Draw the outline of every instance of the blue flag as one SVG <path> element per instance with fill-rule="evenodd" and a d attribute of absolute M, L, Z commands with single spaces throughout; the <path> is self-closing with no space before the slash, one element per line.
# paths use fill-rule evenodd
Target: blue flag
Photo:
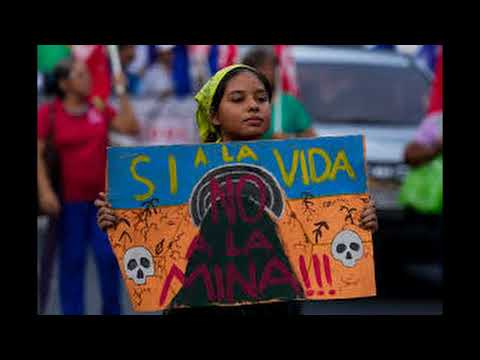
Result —
<path fill-rule="evenodd" d="M 415 57 L 420 66 L 429 70 L 433 75 L 435 68 L 438 52 L 439 45 L 422 45 L 418 50 Z"/>
<path fill-rule="evenodd" d="M 368 45 L 367 48 L 371 50 L 375 50 L 390 51 L 397 51 L 396 45 Z"/>

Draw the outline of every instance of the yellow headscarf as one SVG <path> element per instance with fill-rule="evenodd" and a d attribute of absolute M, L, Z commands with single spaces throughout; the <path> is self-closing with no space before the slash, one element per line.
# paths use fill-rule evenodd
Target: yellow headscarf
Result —
<path fill-rule="evenodd" d="M 235 64 L 219 70 L 215 75 L 214 74 L 195 96 L 198 106 L 196 113 L 196 119 L 198 127 L 200 139 L 202 143 L 206 142 L 208 138 L 212 133 L 215 137 L 215 142 L 217 143 L 221 142 L 221 138 L 214 126 L 210 120 L 210 116 L 212 101 L 221 80 L 230 72 L 235 69 L 240 67 L 250 69 L 255 71 L 252 67 L 241 64 Z"/>

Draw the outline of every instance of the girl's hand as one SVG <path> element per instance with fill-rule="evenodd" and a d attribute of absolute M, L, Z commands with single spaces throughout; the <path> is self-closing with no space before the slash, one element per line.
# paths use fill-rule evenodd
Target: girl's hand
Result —
<path fill-rule="evenodd" d="M 373 233 L 378 230 L 378 222 L 376 213 L 376 209 L 374 200 L 371 197 L 368 205 L 364 208 L 362 213 L 360 217 L 360 227 Z"/>
<path fill-rule="evenodd" d="M 102 231 L 106 231 L 108 228 L 112 227 L 116 224 L 117 220 L 110 203 L 106 202 L 105 193 L 101 192 L 98 198 L 94 201 L 95 206 L 99 209 L 97 215 L 97 224 Z"/>

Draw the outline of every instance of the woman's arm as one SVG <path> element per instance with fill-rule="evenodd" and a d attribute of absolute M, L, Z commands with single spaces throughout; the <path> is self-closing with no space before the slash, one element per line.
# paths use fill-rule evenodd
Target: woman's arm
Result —
<path fill-rule="evenodd" d="M 413 166 L 419 166 L 431 160 L 437 156 L 443 149 L 443 143 L 440 141 L 431 146 L 421 144 L 416 142 L 412 142 L 408 144 L 405 150 L 405 161 L 408 165 Z"/>
<path fill-rule="evenodd" d="M 111 128 L 116 131 L 125 134 L 136 135 L 139 131 L 139 126 L 132 107 L 130 103 L 128 95 L 125 93 L 118 95 L 120 103 L 120 109 L 118 114 L 111 123 Z M 122 74 L 115 79 L 115 83 L 122 84 L 126 87 L 126 77 Z"/>
<path fill-rule="evenodd" d="M 52 185 L 47 172 L 47 168 L 46 163 L 44 157 L 45 152 L 46 144 L 45 140 L 37 139 L 37 182 L 39 201 L 39 205 L 42 210 L 49 215 L 54 216 L 58 216 L 60 212 L 61 208 L 60 203 L 57 196 L 54 191 Z"/>

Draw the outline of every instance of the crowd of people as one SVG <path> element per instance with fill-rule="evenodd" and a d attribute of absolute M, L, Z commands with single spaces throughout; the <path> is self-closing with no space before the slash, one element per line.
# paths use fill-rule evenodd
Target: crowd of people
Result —
<path fill-rule="evenodd" d="M 40 93 L 52 99 L 39 106 L 37 123 L 38 201 L 39 213 L 50 217 L 50 225 L 56 235 L 54 240 L 58 248 L 61 305 L 64 314 L 81 314 L 85 313 L 84 296 L 84 280 L 88 245 L 93 247 L 98 268 L 103 302 L 103 314 L 120 314 L 119 290 L 120 278 L 118 266 L 104 230 L 115 221 L 104 197 L 106 154 L 110 131 L 131 135 L 143 131 L 130 101 L 131 96 L 149 96 L 161 100 L 197 93 L 197 102 L 207 101 L 215 111 L 197 119 L 196 125 L 192 113 L 192 126 L 196 126 L 199 134 L 190 141 L 211 142 L 265 139 L 283 139 L 293 137 L 315 137 L 311 118 L 297 98 L 281 91 L 278 85 L 278 59 L 271 47 L 260 46 L 253 48 L 238 61 L 244 66 L 229 67 L 227 71 L 213 73 L 211 78 L 222 84 L 209 92 L 205 90 L 213 83 L 206 78 L 200 88 L 183 86 L 175 74 L 174 57 L 178 55 L 178 45 L 118 45 L 118 53 L 123 74 L 113 76 L 112 89 L 119 84 L 125 86 L 126 93 L 113 93 L 118 105 L 115 109 L 108 101 L 98 104 L 91 97 L 92 79 L 86 64 L 72 55 L 72 45 L 39 45 L 37 87 Z M 406 161 L 413 166 L 427 163 L 442 153 L 442 132 L 432 132 L 430 121 L 422 125 L 416 138 L 406 151 Z M 219 112 L 220 107 L 245 106 L 245 112 L 259 114 L 271 120 L 261 129 L 244 129 L 236 126 L 237 118 L 228 116 L 229 112 Z M 222 100 L 228 84 L 234 81 L 246 89 L 246 97 L 235 104 Z M 370 203 L 364 210 L 364 228 L 375 231 L 378 226 L 374 205 Z M 46 158 L 51 147 L 57 153 L 58 178 L 54 178 Z M 248 92 L 253 88 L 261 88 L 265 94 L 262 98 Z M 278 308 L 280 313 L 291 313 L 291 307 Z M 202 99 L 202 93 L 207 93 L 214 98 Z M 222 118 L 210 115 L 224 113 Z M 218 88 L 220 96 L 215 97 Z"/>
<path fill-rule="evenodd" d="M 118 49 L 121 67 L 123 72 L 127 78 L 127 93 L 134 96 L 155 96 L 161 99 L 171 95 L 182 96 L 193 96 L 202 84 L 191 85 L 188 78 L 193 76 L 192 67 L 193 60 L 188 58 L 188 45 L 118 45 Z M 55 65 L 62 59 L 80 54 L 87 50 L 77 50 L 75 45 L 38 45 L 37 50 L 37 88 L 40 93 L 49 96 L 52 92 L 52 73 Z M 218 69 L 212 65 L 209 70 L 211 74 Z M 208 79 L 204 77 L 203 82 Z"/>

